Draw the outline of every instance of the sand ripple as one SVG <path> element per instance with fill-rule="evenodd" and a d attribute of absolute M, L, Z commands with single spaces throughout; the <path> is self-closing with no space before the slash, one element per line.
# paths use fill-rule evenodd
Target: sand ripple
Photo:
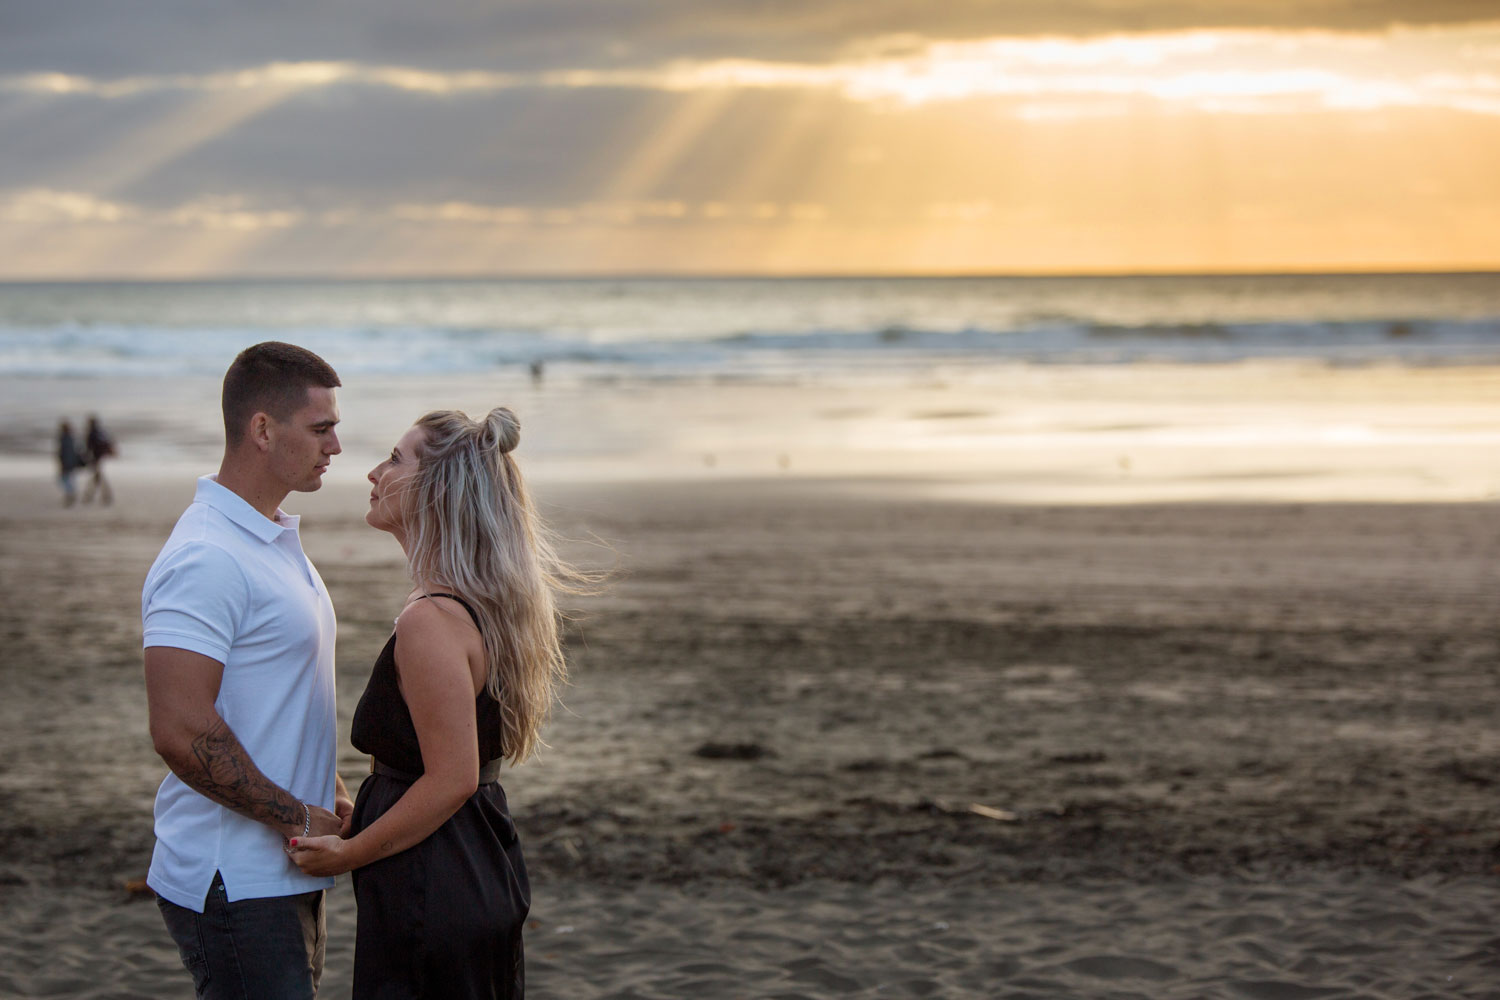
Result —
<path fill-rule="evenodd" d="M 867 885 L 813 881 L 775 891 L 731 883 L 606 888 L 575 882 L 539 886 L 527 935 L 529 993 L 540 1000 L 703 998 L 1098 997 L 1162 1000 L 1310 1000 L 1324 998 L 1494 997 L 1500 942 L 1490 924 L 1500 904 L 1500 884 L 1489 878 L 1399 881 L 1388 877 L 1315 876 L 1285 882 L 1248 884 L 1217 880 L 1081 886 Z M 0 930 L 0 996 L 73 997 L 88 1000 L 188 997 L 190 989 L 152 903 L 130 903 L 87 889 L 24 887 L 0 895 L 8 919 Z M 344 883 L 330 895 L 330 943 L 323 998 L 347 998 L 353 942 L 353 899 Z"/>

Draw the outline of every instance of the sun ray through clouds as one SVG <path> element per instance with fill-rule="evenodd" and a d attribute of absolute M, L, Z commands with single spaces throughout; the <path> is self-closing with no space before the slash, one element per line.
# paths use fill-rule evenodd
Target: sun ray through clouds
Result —
<path fill-rule="evenodd" d="M 1049 271 L 1483 266 L 1500 260 L 1493 222 L 1500 209 L 1492 166 L 1500 160 L 1500 22 L 1351 32 L 1208 28 L 1085 36 L 865 39 L 828 58 L 683 56 L 638 64 L 433 67 L 342 59 L 271 62 L 242 68 L 93 75 L 49 70 L 0 76 L 0 117 L 22 144 L 74 150 L 48 160 L 0 156 L 0 244 L 16 275 L 155 267 L 268 269 L 288 260 L 319 262 L 326 271 L 627 270 L 758 271 Z M 173 248 L 144 263 L 131 249 L 164 233 Z M 294 150 L 285 180 L 265 149 Z"/>

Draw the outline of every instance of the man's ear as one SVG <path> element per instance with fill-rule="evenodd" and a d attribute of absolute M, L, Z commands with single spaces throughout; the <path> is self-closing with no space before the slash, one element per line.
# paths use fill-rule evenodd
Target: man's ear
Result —
<path fill-rule="evenodd" d="M 258 411 L 250 418 L 247 428 L 247 439 L 259 450 L 264 452 L 270 449 L 273 436 L 272 419 L 266 412 Z"/>

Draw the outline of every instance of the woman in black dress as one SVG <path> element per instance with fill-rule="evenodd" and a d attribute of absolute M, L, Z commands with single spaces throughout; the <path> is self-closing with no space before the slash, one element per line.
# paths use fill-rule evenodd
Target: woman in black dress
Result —
<path fill-rule="evenodd" d="M 574 590 L 582 577 L 555 559 L 511 455 L 520 431 L 512 411 L 499 407 L 480 423 L 452 410 L 429 413 L 417 422 L 369 477 L 373 485 L 367 522 L 394 535 L 405 550 L 414 584 L 352 719 L 352 743 L 372 758 L 372 773 L 358 791 L 350 837 L 295 838 L 287 851 L 304 872 L 326 876 L 352 870 L 358 910 L 353 996 L 358 1000 L 393 998 L 521 998 L 524 990 L 522 927 L 529 908 L 529 888 L 520 847 L 498 778 L 501 761 L 521 762 L 531 755 L 565 670 L 554 593 Z"/>

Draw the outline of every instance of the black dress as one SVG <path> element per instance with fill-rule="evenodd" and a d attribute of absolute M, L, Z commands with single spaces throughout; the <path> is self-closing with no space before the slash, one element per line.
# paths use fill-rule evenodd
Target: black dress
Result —
<path fill-rule="evenodd" d="M 353 996 L 356 1000 L 507 998 L 521 1000 L 524 990 L 522 928 L 529 909 L 529 885 L 517 835 L 499 782 L 484 783 L 439 829 L 414 847 L 352 871 L 358 909 Z M 413 780 L 424 771 L 415 729 L 398 685 L 394 633 L 380 654 L 352 719 L 351 738 L 354 747 Z M 411 784 L 409 780 L 373 772 L 360 787 L 353 815 L 353 831 L 358 834 L 391 808 Z M 475 699 L 481 763 L 501 757 L 499 704 L 486 690 Z M 454 595 L 438 594 L 458 600 L 479 623 L 473 609 Z"/>

